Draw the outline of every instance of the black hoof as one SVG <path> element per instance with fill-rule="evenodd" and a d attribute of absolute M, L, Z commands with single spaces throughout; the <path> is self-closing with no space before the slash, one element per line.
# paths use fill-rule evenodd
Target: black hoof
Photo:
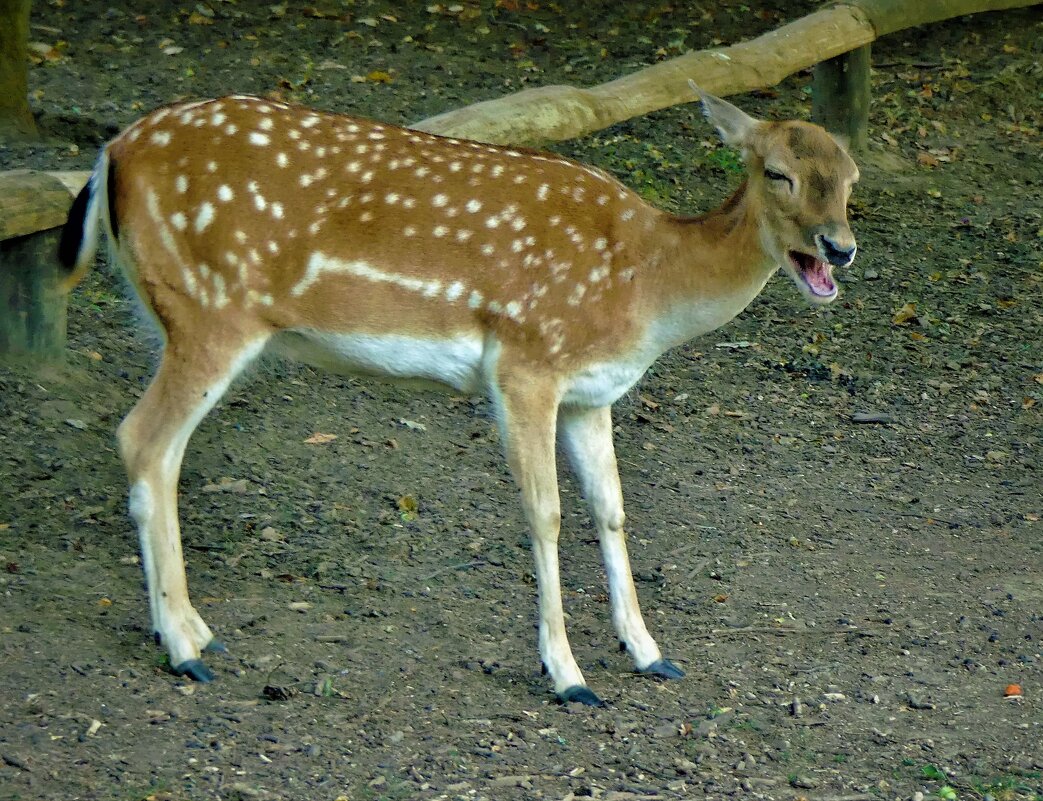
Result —
<path fill-rule="evenodd" d="M 210 683 L 215 679 L 214 675 L 200 659 L 193 659 L 172 667 L 173 672 L 178 675 L 186 676 L 191 679 L 203 683 Z"/>
<path fill-rule="evenodd" d="M 587 687 L 578 685 L 568 688 L 557 696 L 561 704 L 576 703 L 580 703 L 587 706 L 598 707 L 602 707 L 606 706 L 605 702 L 600 699 L 596 694 Z"/>
<path fill-rule="evenodd" d="M 228 650 L 224 643 L 218 640 L 214 639 L 204 648 L 204 652 L 214 653 L 227 654 Z"/>
<path fill-rule="evenodd" d="M 638 669 L 638 673 L 664 679 L 679 679 L 685 677 L 685 672 L 667 659 L 662 658 L 642 669 Z"/>

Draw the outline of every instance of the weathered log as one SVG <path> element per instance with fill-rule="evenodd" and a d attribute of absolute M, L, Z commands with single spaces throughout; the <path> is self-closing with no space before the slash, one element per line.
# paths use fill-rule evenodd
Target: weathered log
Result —
<path fill-rule="evenodd" d="M 71 202 L 72 189 L 58 174 L 26 170 L 17 170 L 0 173 L 0 240 L 27 235 L 63 225 Z M 83 175 L 81 187 L 90 173 L 73 173 L 77 177 Z"/>
<path fill-rule="evenodd" d="M 857 152 L 864 150 L 867 144 L 869 110 L 871 94 L 870 75 L 871 45 L 866 45 L 839 56 L 819 63 L 814 67 L 812 94 L 812 119 L 830 131 L 841 135 L 847 139 L 851 150 Z"/>
<path fill-rule="evenodd" d="M 415 129 L 497 143 L 529 144 L 562 140 L 584 135 L 632 117 L 695 99 L 687 83 L 690 78 L 718 97 L 773 86 L 791 74 L 860 47 L 887 33 L 960 15 L 1035 5 L 1039 0 L 850 0 L 842 4 L 822 9 L 750 41 L 715 50 L 691 52 L 595 87 L 582 88 L 565 85 L 535 88 L 430 117 L 415 124 Z"/>
<path fill-rule="evenodd" d="M 0 172 L 0 358 L 37 365 L 61 358 L 65 347 L 66 331 L 67 293 L 60 288 L 66 271 L 57 263 L 57 249 L 60 232 L 72 200 L 70 188 L 63 179 L 52 174 L 28 171 Z M 73 186 L 85 180 L 87 173 L 78 173 L 72 181 Z"/>

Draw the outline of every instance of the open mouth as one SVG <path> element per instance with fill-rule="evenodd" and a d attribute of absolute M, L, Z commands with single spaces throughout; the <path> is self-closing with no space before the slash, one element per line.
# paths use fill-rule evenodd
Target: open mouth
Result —
<path fill-rule="evenodd" d="M 832 277 L 832 265 L 814 256 L 791 250 L 788 255 L 800 278 L 815 296 L 825 298 L 833 297 L 837 292 L 837 287 Z"/>

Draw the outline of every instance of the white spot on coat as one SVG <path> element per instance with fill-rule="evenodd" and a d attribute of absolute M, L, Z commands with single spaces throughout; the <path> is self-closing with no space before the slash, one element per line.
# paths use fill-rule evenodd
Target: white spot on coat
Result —
<path fill-rule="evenodd" d="M 194 223 L 195 232 L 201 232 L 207 228 L 213 220 L 214 216 L 214 206 L 208 202 L 203 202 L 199 208 Z"/>

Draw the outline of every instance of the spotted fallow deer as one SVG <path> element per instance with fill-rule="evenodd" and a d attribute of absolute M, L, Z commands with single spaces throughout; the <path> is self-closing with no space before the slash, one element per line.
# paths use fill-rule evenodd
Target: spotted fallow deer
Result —
<path fill-rule="evenodd" d="M 749 177 L 720 209 L 698 217 L 678 217 L 653 208 L 607 173 L 559 156 L 432 135 L 396 126 L 241 95 L 162 108 L 137 121 L 104 148 L 89 183 L 75 200 L 60 252 L 73 285 L 92 262 L 100 227 L 106 230 L 112 253 L 165 337 L 161 362 L 151 385 L 118 429 L 118 441 L 130 481 L 129 511 L 138 528 L 155 636 L 166 647 L 174 671 L 203 682 L 213 679 L 201 652 L 221 647 L 189 599 L 177 514 L 178 473 L 189 436 L 239 373 L 267 349 L 354 374 L 435 382 L 462 393 L 483 393 L 491 399 L 531 532 L 539 601 L 539 652 L 560 701 L 598 705 L 570 649 L 564 621 L 558 559 L 560 513 L 554 442 L 560 438 L 588 502 L 600 539 L 616 632 L 639 672 L 671 680 L 685 674 L 662 654 L 642 619 L 625 545 L 623 504 L 612 438 L 611 407 L 664 351 L 726 324 L 746 307 L 780 266 L 811 303 L 828 303 L 838 295 L 831 268 L 849 265 L 856 251 L 845 208 L 858 168 L 833 135 L 809 123 L 760 121 L 691 85 L 726 143 L 741 150 Z"/>

